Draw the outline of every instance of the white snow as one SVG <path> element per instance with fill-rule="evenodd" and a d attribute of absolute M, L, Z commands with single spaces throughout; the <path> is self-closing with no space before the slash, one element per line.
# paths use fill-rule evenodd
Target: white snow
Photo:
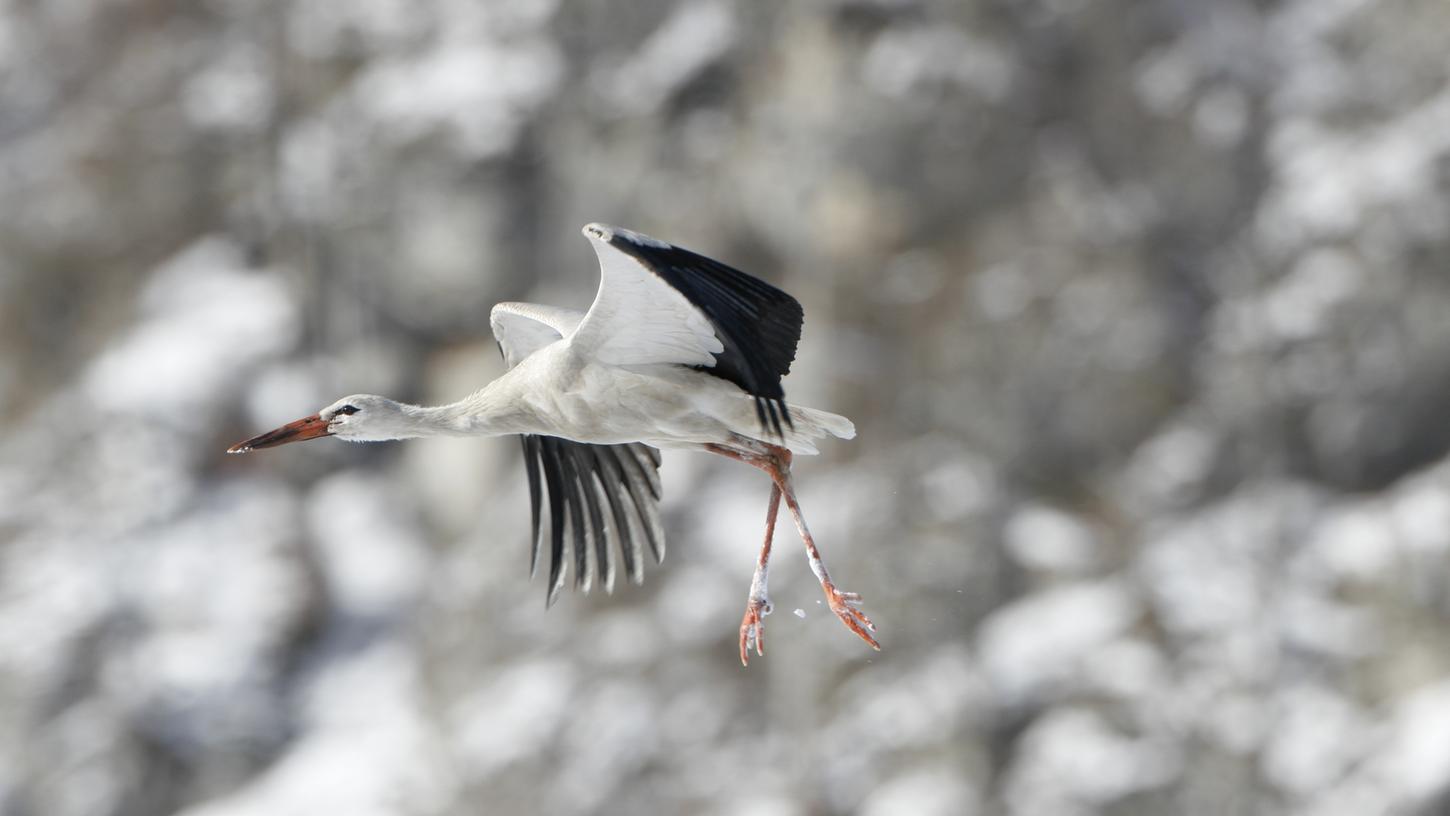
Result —
<path fill-rule="evenodd" d="M 1210 433 L 1191 420 L 1183 419 L 1169 424 L 1138 447 L 1126 471 L 1124 481 L 1134 495 L 1151 506 L 1170 504 L 1203 480 L 1215 458 L 1215 440 Z"/>
<path fill-rule="evenodd" d="M 1337 236 L 1366 219 L 1372 211 L 1386 209 L 1405 219 L 1401 226 L 1428 233 L 1444 235 L 1446 206 L 1433 190 L 1434 163 L 1450 149 L 1450 91 L 1441 91 L 1395 119 L 1381 120 L 1359 133 L 1331 130 L 1310 118 L 1284 117 L 1269 137 L 1268 150 L 1276 178 L 1267 203 L 1260 209 L 1259 233 L 1266 246 L 1284 245 L 1286 241 Z"/>
<path fill-rule="evenodd" d="M 1005 545 L 1008 552 L 1019 564 L 1029 569 L 1064 572 L 1077 572 L 1095 564 L 1098 547 L 1096 537 L 1086 525 L 1071 515 L 1044 505 L 1027 503 L 1007 521 L 1004 531 Z"/>
<path fill-rule="evenodd" d="M 990 266 L 969 278 L 967 306 L 992 320 L 1001 321 L 1011 320 L 1021 314 L 1039 294 L 1034 287 L 1033 279 L 1017 262 L 1004 262 Z"/>
<path fill-rule="evenodd" d="M 1390 504 L 1390 522 L 1400 541 L 1409 553 L 1420 553 L 1427 556 L 1440 557 L 1450 548 L 1450 489 L 1443 478 L 1416 479 L 1395 494 Z M 1372 546 L 1372 541 L 1365 545 Z"/>
<path fill-rule="evenodd" d="M 1198 725 L 1214 743 L 1231 754 L 1248 755 L 1259 749 L 1265 737 L 1274 726 L 1273 718 L 1266 713 L 1270 704 L 1261 696 L 1247 691 L 1222 693 L 1209 700 L 1198 718 Z"/>
<path fill-rule="evenodd" d="M 1308 253 L 1280 280 L 1263 295 L 1260 305 L 1265 322 L 1279 337 L 1290 340 L 1300 340 L 1320 334 L 1337 306 L 1352 297 L 1363 284 L 1366 274 L 1352 257 L 1338 250 L 1321 249 Z"/>
<path fill-rule="evenodd" d="M 1229 86 L 1211 90 L 1200 97 L 1194 109 L 1193 123 L 1195 135 L 1208 145 L 1224 149 L 1232 148 L 1240 142 L 1249 126 L 1250 104 L 1244 93 L 1236 88 Z"/>
<path fill-rule="evenodd" d="M 927 765 L 892 778 L 876 789 L 862 804 L 859 812 L 865 816 L 897 816 L 902 813 L 916 816 L 972 816 L 980 811 L 978 792 L 963 778 L 960 768 L 943 764 L 933 766 Z"/>
<path fill-rule="evenodd" d="M 1006 799 L 1012 814 L 1095 812 L 1095 806 L 1121 798 L 1127 794 L 1167 784 L 1181 772 L 1183 760 L 1176 743 L 1166 740 L 1126 735 L 1112 728 L 1098 712 L 1083 708 L 1057 708 L 1035 722 L 1021 738 L 1016 759 L 1006 780 Z"/>
<path fill-rule="evenodd" d="M 1283 588 L 1279 597 L 1279 609 L 1282 631 L 1286 642 L 1300 648 L 1335 655 L 1347 659 L 1367 657 L 1375 653 L 1383 644 L 1381 628 L 1371 614 L 1352 605 L 1335 600 L 1316 588 L 1304 587 Z"/>
<path fill-rule="evenodd" d="M 564 59 L 552 42 L 539 38 L 527 38 L 503 42 L 461 39 L 411 56 L 382 60 L 368 68 L 356 84 L 352 99 L 379 132 L 397 142 L 406 143 L 438 130 L 451 137 L 458 152 L 476 160 L 496 156 L 512 147 L 530 113 L 550 96 L 563 78 Z"/>
<path fill-rule="evenodd" d="M 1167 662 L 1160 652 L 1144 641 L 1129 637 L 1124 637 L 1108 643 L 1092 651 L 1084 660 L 1084 677 L 1090 686 L 1108 694 L 1129 700 L 1150 697 L 1166 687 L 1169 679 Z"/>
<path fill-rule="evenodd" d="M 1188 50 L 1178 45 L 1160 48 L 1148 54 L 1135 67 L 1134 88 L 1138 98 L 1148 110 L 1161 116 L 1174 116 L 1187 104 L 1190 94 L 1198 80 L 1198 70 L 1192 57 Z"/>
<path fill-rule="evenodd" d="M 1380 503 L 1358 504 L 1329 510 L 1317 525 L 1311 539 L 1310 548 L 1332 574 L 1343 579 L 1372 580 L 1384 574 L 1394 562 L 1397 549 L 1390 520 Z"/>
<path fill-rule="evenodd" d="M 657 110 L 661 104 L 735 46 L 738 34 L 732 7 L 719 0 L 693 0 L 679 5 L 641 45 L 610 75 L 603 80 L 602 94 L 620 114 L 637 115 Z"/>
<path fill-rule="evenodd" d="M 1410 803 L 1421 803 L 1450 787 L 1450 683 L 1442 682 L 1412 693 L 1399 702 L 1394 713 L 1391 735 L 1388 745 L 1373 759 L 1375 769 L 1389 785 Z"/>
<path fill-rule="evenodd" d="M 560 745 L 568 758 L 555 778 L 555 787 L 542 797 L 546 811 L 596 812 L 612 799 L 615 787 L 627 776 L 637 771 L 658 749 L 661 701 L 642 684 L 621 680 L 605 680 L 594 683 L 571 707 L 563 727 Z"/>
<path fill-rule="evenodd" d="M 246 133 L 253 132 L 267 123 L 276 98 L 266 56 L 254 48 L 233 44 L 204 69 L 187 81 L 182 93 L 183 108 L 192 120 L 203 127 Z"/>
<path fill-rule="evenodd" d="M 989 678 L 1009 704 L 1044 694 L 1055 686 L 1073 681 L 1079 674 L 1082 660 L 1127 630 L 1139 613 L 1139 602 L 1125 584 L 1112 581 L 1050 589 L 1015 601 L 991 614 L 979 627 L 978 650 Z"/>
<path fill-rule="evenodd" d="M 506 768 L 511 763 L 540 753 L 555 739 L 569 716 L 569 708 L 575 689 L 574 669 L 563 660 L 540 660 L 516 664 L 494 679 L 480 684 L 477 690 L 457 703 L 450 717 L 453 742 L 472 779 L 483 779 Z"/>
<path fill-rule="evenodd" d="M 988 692 L 981 671 L 966 650 L 955 646 L 944 646 L 921 660 L 892 670 L 889 683 L 863 675 L 843 689 L 843 697 L 852 704 L 842 707 L 843 714 L 822 736 L 822 745 L 872 745 L 874 750 L 885 751 L 933 744 L 971 720 L 986 701 Z"/>
<path fill-rule="evenodd" d="M 1261 763 L 1266 778 L 1279 787 L 1295 795 L 1304 795 L 1326 786 L 1338 779 L 1348 766 L 1359 758 L 1370 732 L 1365 715 L 1341 695 L 1322 687 L 1297 686 L 1286 689 L 1278 695 L 1276 713 L 1266 730 L 1267 742 L 1261 755 Z"/>
<path fill-rule="evenodd" d="M 182 421 L 202 408 L 224 398 L 254 361 L 277 355 L 291 346 L 298 330 L 296 310 L 280 278 L 274 272 L 247 269 L 239 248 L 225 239 L 213 237 L 195 242 L 161 266 L 154 274 L 140 298 L 142 321 L 94 362 L 84 377 L 85 389 L 92 402 L 100 408 Z"/>
<path fill-rule="evenodd" d="M 961 86 L 994 101 L 1003 98 L 1013 81 L 1013 64 L 993 43 L 947 27 L 922 25 L 918 26 L 888 28 L 872 43 L 863 61 L 863 78 L 868 87 L 887 96 L 905 96 L 924 84 L 949 83 Z"/>
<path fill-rule="evenodd" d="M 417 659 L 397 643 L 382 642 L 365 651 L 328 662 L 311 683 L 303 698 L 305 731 L 276 762 L 250 784 L 232 794 L 181 811 L 180 816 L 307 816 L 318 813 L 345 813 L 354 816 L 391 816 L 400 812 L 436 812 L 452 800 L 456 783 L 443 756 L 438 754 L 439 740 L 429 727 L 416 669 Z"/>
<path fill-rule="evenodd" d="M 315 543 L 331 599 L 345 612 L 364 616 L 389 614 L 420 596 L 428 569 L 428 549 L 411 524 L 406 523 L 402 515 L 410 509 L 406 497 L 397 495 L 395 484 L 379 476 L 345 471 L 330 475 L 317 484 L 306 501 L 308 528 Z"/>
<path fill-rule="evenodd" d="M 627 671 L 634 667 L 649 664 L 659 658 L 664 639 L 659 623 L 644 607 L 606 611 L 590 610 L 584 642 L 588 644 L 587 654 L 597 666 L 616 668 Z M 620 581 L 621 586 L 629 586 L 626 582 Z"/>
<path fill-rule="evenodd" d="M 1263 549 L 1278 540 L 1285 517 L 1305 496 L 1290 486 L 1245 486 L 1240 493 L 1192 517 L 1176 520 L 1147 542 L 1140 563 L 1144 584 L 1152 592 L 1160 621 L 1172 631 L 1207 633 L 1232 631 L 1253 632 L 1264 611 L 1266 592 L 1260 584 L 1268 579 L 1260 565 Z"/>
<path fill-rule="evenodd" d="M 938 464 L 924 469 L 921 476 L 922 497 L 933 517 L 944 523 L 958 522 L 982 510 L 998 492 L 998 486 L 989 465 L 977 457 L 965 453 L 946 458 Z"/>
<path fill-rule="evenodd" d="M 745 598 L 738 581 L 727 580 L 721 570 L 686 564 L 682 558 L 668 570 L 655 570 L 649 580 L 664 583 L 654 605 L 663 629 L 673 641 L 695 643 L 711 639 L 718 635 L 720 620 L 738 620 L 744 609 Z M 739 581 L 744 581 L 753 560 L 751 555 L 742 554 L 737 574 Z M 743 553 L 751 553 L 747 547 Z"/>

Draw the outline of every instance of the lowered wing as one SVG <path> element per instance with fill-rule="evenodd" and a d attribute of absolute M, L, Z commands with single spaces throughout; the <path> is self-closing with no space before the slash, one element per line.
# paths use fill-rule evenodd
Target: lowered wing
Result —
<path fill-rule="evenodd" d="M 659 517 L 660 484 L 657 471 L 660 461 L 658 452 L 644 444 L 593 445 L 542 435 L 522 435 L 522 442 L 530 495 L 532 531 L 531 574 L 537 571 L 543 540 L 542 518 L 543 494 L 548 494 L 550 567 L 546 602 L 552 606 L 564 584 L 568 550 L 572 548 L 576 588 L 587 592 L 597 578 L 607 591 L 612 590 L 615 573 L 614 550 L 622 555 L 626 576 L 635 585 L 643 581 L 643 542 L 647 542 L 657 564 L 664 555 L 664 539 Z M 584 315 L 573 310 L 528 303 L 501 303 L 493 308 L 489 319 L 507 366 L 511 368 L 541 348 L 574 332 Z"/>
<path fill-rule="evenodd" d="M 522 437 L 530 490 L 533 530 L 531 574 L 536 573 L 541 549 L 540 485 L 547 489 L 549 499 L 550 561 L 546 603 L 552 606 L 564 584 L 567 542 L 572 548 L 575 565 L 575 588 L 587 592 L 596 577 L 607 591 L 612 591 L 616 571 L 609 542 L 611 537 L 623 558 L 625 571 L 630 583 L 639 584 L 643 578 L 642 540 L 647 541 L 656 563 L 663 559 L 665 545 L 659 514 L 660 485 L 658 476 L 659 452 L 641 443 L 610 445 L 586 444 L 549 436 L 527 435 Z"/>

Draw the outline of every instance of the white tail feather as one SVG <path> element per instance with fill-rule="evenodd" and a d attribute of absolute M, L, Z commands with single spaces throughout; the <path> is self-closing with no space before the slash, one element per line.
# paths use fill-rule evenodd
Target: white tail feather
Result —
<path fill-rule="evenodd" d="M 852 439 L 855 435 L 855 425 L 846 417 L 821 410 L 790 404 L 789 409 L 793 427 L 786 426 L 786 446 L 794 453 L 805 455 L 813 455 L 819 452 L 813 442 L 828 435 L 843 439 Z"/>

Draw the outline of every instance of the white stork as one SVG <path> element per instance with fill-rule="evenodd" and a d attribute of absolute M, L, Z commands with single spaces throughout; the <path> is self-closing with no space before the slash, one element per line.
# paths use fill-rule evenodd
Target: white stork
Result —
<path fill-rule="evenodd" d="M 547 603 L 552 605 L 565 581 L 566 543 L 572 547 L 576 588 L 587 592 L 598 570 L 600 584 L 612 592 L 615 569 L 610 540 L 620 553 L 630 582 L 641 583 L 645 542 L 657 563 L 665 554 L 659 515 L 658 448 L 688 448 L 718 454 L 758 467 L 772 479 L 764 537 L 740 630 L 740 658 L 747 665 L 751 648 L 763 656 L 763 616 L 771 612 L 766 583 L 774 527 L 781 497 L 785 499 L 832 612 L 876 650 L 873 622 L 860 610 L 860 595 L 835 588 L 800 511 L 791 479 L 792 454 L 816 454 L 814 441 L 829 435 L 853 438 L 853 423 L 840 415 L 786 404 L 780 381 L 794 359 L 803 319 L 801 304 L 779 289 L 712 259 L 629 230 L 592 223 L 582 230 L 599 255 L 602 282 L 588 313 L 530 303 L 500 303 L 489 317 L 508 370 L 481 390 L 454 403 L 436 407 L 415 406 L 372 395 L 350 395 L 309 416 L 232 446 L 231 454 L 325 436 L 363 442 L 430 436 L 521 436 L 531 497 L 533 530 L 532 569 L 536 570 L 541 546 L 541 484 L 548 494 L 550 561 Z"/>

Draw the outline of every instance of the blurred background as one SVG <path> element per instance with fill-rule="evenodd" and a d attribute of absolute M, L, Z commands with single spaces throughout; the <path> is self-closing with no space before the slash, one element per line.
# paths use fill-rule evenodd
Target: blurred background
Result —
<path fill-rule="evenodd" d="M 1023 0 L 867 0 L 634 2 L 5 0 L 0 9 L 0 811 L 17 816 L 552 813 L 945 814 L 1438 814 L 1450 807 L 1450 274 L 1450 8 L 1438 0 Z M 506 439 L 350 445 L 328 440 L 231 458 L 225 446 L 360 391 L 420 402 L 454 401 L 501 372 L 486 313 L 500 299 L 587 306 L 598 274 L 581 224 L 619 223 L 706 253 L 781 285 L 805 304 L 805 333 L 788 387 L 792 400 L 851 415 L 860 435 L 796 466 L 804 510 L 841 587 L 863 593 L 885 649 L 873 654 L 828 613 L 789 524 L 778 532 L 767 655 L 742 670 L 735 647 L 769 487 L 754 470 L 697 454 L 664 454 L 669 558 L 638 587 L 565 598 L 546 613 L 543 580 L 528 582 L 528 505 L 518 445 Z"/>

